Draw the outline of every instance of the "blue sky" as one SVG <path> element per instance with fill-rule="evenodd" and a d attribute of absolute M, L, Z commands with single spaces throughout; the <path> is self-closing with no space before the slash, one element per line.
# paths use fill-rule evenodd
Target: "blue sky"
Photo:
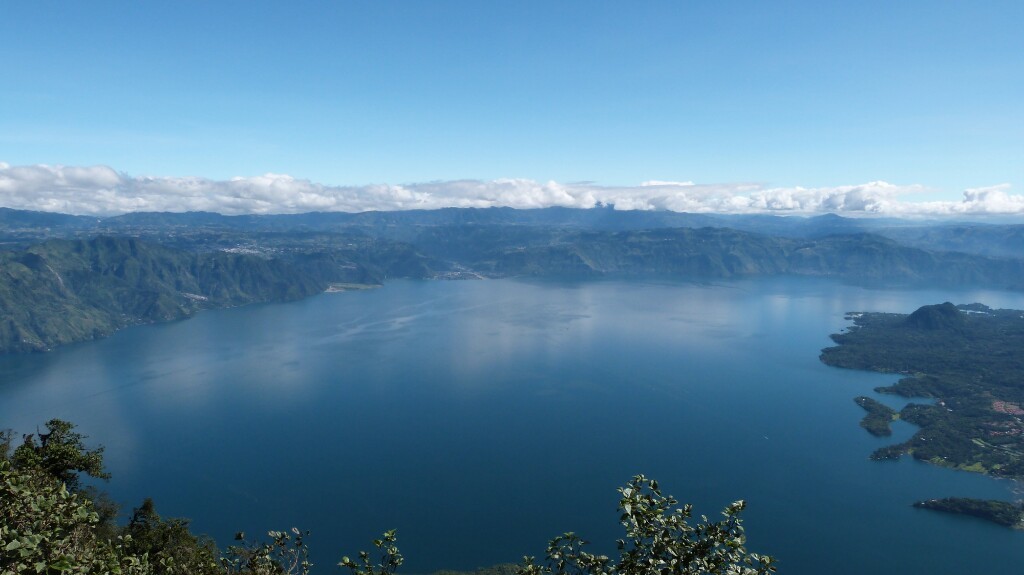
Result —
<path fill-rule="evenodd" d="M 655 180 L 714 185 L 754 183 L 764 189 L 803 187 L 820 189 L 882 181 L 910 189 L 918 200 L 957 200 L 967 188 L 1020 189 L 1024 179 L 1024 2 L 600 2 L 409 1 L 339 2 L 19 2 L 5 4 L 0 26 L 0 161 L 6 166 L 106 166 L 129 177 L 204 178 L 219 182 L 274 173 L 329 187 L 509 179 L 624 187 Z"/>

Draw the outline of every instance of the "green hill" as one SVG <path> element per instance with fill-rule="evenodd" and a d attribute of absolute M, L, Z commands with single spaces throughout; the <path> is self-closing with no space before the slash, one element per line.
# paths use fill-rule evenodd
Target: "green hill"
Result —
<path fill-rule="evenodd" d="M 254 302 L 292 300 L 323 291 L 327 285 L 287 263 L 248 255 L 217 252 L 195 254 L 171 249 L 129 238 L 98 237 L 90 240 L 53 240 L 33 246 L 23 252 L 0 252 L 0 351 L 42 351 L 59 344 L 102 337 L 124 326 L 186 317 L 201 309 L 241 305 Z"/>

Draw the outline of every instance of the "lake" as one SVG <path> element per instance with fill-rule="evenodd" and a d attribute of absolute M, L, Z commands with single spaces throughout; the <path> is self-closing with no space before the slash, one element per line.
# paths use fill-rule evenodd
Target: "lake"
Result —
<path fill-rule="evenodd" d="M 28 432 L 52 417 L 72 420 L 93 444 L 102 444 L 112 479 L 105 487 L 128 511 L 150 495 L 161 515 L 191 517 L 195 529 L 228 544 L 236 530 L 253 534 L 296 526 L 309 531 L 318 573 L 341 573 L 333 563 L 364 548 L 385 529 L 397 528 L 407 574 L 446 568 L 468 569 L 542 554 L 549 538 L 573 530 L 608 554 L 619 536 L 616 489 L 638 472 L 658 479 L 663 489 L 711 518 L 735 498 L 749 501 L 744 517 L 751 550 L 776 556 L 783 574 L 1017 573 L 1024 564 L 1024 534 L 977 520 L 911 508 L 917 499 L 949 496 L 1011 498 L 1011 483 L 910 461 L 871 462 L 873 449 L 909 436 L 913 428 L 898 421 L 893 439 L 875 439 L 857 425 L 864 412 L 852 400 L 896 377 L 826 367 L 817 358 L 849 311 L 909 311 L 945 300 L 1024 309 L 1024 294 L 992 291 L 880 291 L 803 278 L 699 284 L 665 282 L 395 281 L 375 290 L 325 294 L 301 301 L 204 312 L 189 320 L 126 329 L 107 339 L 65 347 L 48 354 L 0 357 L 0 426 Z"/>

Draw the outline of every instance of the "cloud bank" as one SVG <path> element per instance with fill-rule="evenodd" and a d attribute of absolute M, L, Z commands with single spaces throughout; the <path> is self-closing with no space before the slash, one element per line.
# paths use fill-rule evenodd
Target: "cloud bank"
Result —
<path fill-rule="evenodd" d="M 768 187 L 750 183 L 697 184 L 690 182 L 648 181 L 636 186 L 603 186 L 590 183 L 540 182 L 526 179 L 460 180 L 399 185 L 330 186 L 281 174 L 215 180 L 198 177 L 133 177 L 106 166 L 75 167 L 55 165 L 12 166 L 0 162 L 0 207 L 86 215 L 111 215 L 141 211 L 210 211 L 228 215 L 300 213 L 314 211 L 354 212 L 471 207 L 541 208 L 554 206 L 586 208 L 609 203 L 622 210 L 664 210 L 699 213 L 807 215 L 834 213 L 856 216 L 933 217 L 952 216 L 1024 215 L 1024 195 L 1011 193 L 1009 184 L 965 190 L 960 201 L 912 201 L 914 195 L 927 190 L 920 185 L 897 185 L 880 181 L 857 185 L 815 188 L 793 187 Z"/>

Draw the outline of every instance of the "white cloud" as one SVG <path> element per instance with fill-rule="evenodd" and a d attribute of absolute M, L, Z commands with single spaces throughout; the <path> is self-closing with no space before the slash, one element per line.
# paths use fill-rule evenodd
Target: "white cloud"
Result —
<path fill-rule="evenodd" d="M 397 185 L 329 186 L 282 174 L 215 180 L 198 177 L 133 177 L 104 166 L 12 166 L 0 161 L 0 205 L 11 208 L 80 214 L 109 215 L 137 211 L 209 211 L 227 214 L 263 214 L 326 211 L 360 212 L 455 207 L 491 207 L 538 208 L 554 206 L 589 208 L 600 202 L 625 210 L 666 210 L 701 213 L 763 213 L 807 215 L 831 212 L 849 215 L 918 217 L 925 216 L 1024 215 L 1024 195 L 1011 193 L 1009 184 L 967 189 L 959 201 L 912 201 L 914 195 L 927 190 L 921 185 L 899 185 L 878 181 L 864 184 L 814 188 L 794 187 L 770 187 L 749 183 L 704 184 L 653 180 L 634 186 L 602 186 L 591 183 L 540 182 L 526 179 L 460 180 Z"/>
<path fill-rule="evenodd" d="M 643 187 L 658 186 L 690 186 L 694 185 L 694 182 L 688 181 L 683 182 L 671 181 L 651 180 L 642 182 L 640 185 Z"/>

